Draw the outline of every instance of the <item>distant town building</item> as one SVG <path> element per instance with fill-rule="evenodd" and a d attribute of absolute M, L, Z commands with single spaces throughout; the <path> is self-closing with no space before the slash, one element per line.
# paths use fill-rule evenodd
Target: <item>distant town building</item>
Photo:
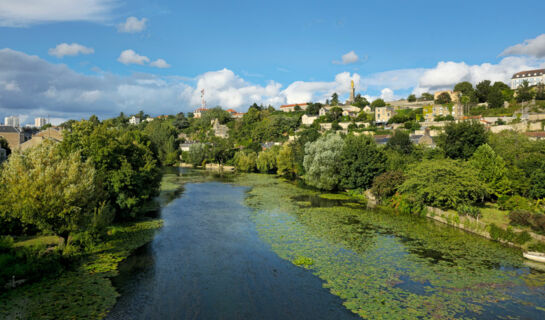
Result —
<path fill-rule="evenodd" d="M 38 117 L 34 119 L 34 127 L 39 128 L 40 128 L 46 125 L 47 123 L 47 119 L 42 117 Z"/>
<path fill-rule="evenodd" d="M 301 123 L 304 125 L 312 125 L 314 122 L 318 117 L 319 116 L 310 116 L 306 114 L 304 115 L 303 115 L 301 119 Z"/>
<path fill-rule="evenodd" d="M 292 112 L 296 111 L 296 106 L 300 106 L 298 107 L 302 110 L 306 110 L 307 106 L 308 108 L 308 103 L 300 103 L 296 104 L 280 105 L 280 110 L 284 112 Z"/>
<path fill-rule="evenodd" d="M 355 98 L 355 87 L 354 82 L 355 81 L 351 80 L 351 86 L 349 99 L 347 100 L 345 104 L 348 105 L 349 105 L 354 102 Z"/>
<path fill-rule="evenodd" d="M 382 124 L 387 123 L 390 119 L 392 117 L 395 115 L 394 108 L 389 106 L 384 106 L 386 107 L 377 107 L 375 110 L 375 122 L 378 123 Z"/>
<path fill-rule="evenodd" d="M 232 109 L 227 109 L 226 111 L 230 113 L 233 118 L 238 119 L 243 117 L 244 115 L 244 113 L 237 112 L 236 110 Z"/>
<path fill-rule="evenodd" d="M 56 127 L 50 127 L 37 133 L 30 139 L 19 145 L 20 150 L 25 150 L 41 144 L 43 141 L 48 140 L 56 142 L 62 142 L 63 138 L 61 129 Z"/>
<path fill-rule="evenodd" d="M 460 104 L 456 104 L 452 106 L 434 105 L 428 105 L 423 107 L 423 116 L 426 121 L 434 121 L 435 117 L 441 116 L 445 117 L 450 115 L 456 119 L 461 119 L 464 117 L 463 110 L 463 106 Z"/>
<path fill-rule="evenodd" d="M 459 100 L 460 93 L 459 92 L 455 92 L 451 90 L 445 90 L 441 91 L 438 91 L 434 93 L 434 100 L 437 100 L 440 95 L 444 93 L 447 93 L 450 97 L 451 101 L 457 103 Z"/>
<path fill-rule="evenodd" d="M 198 108 L 193 112 L 194 118 L 201 118 L 203 113 L 204 113 L 209 110 L 208 109 L 204 107 L 200 107 Z"/>
<path fill-rule="evenodd" d="M 366 106 L 361 110 L 366 113 L 370 113 L 372 112 L 372 108 L 371 110 L 370 106 Z"/>
<path fill-rule="evenodd" d="M 19 129 L 19 128 L 12 126 L 0 126 L 0 137 L 2 137 L 6 139 L 9 145 L 10 149 L 14 150 L 15 149 L 22 143 L 26 140 L 24 140 L 24 135 Z"/>
<path fill-rule="evenodd" d="M 218 119 L 213 119 L 215 120 L 211 120 L 212 128 L 212 129 L 214 132 L 215 136 L 226 139 L 227 137 L 228 139 L 228 133 L 229 129 L 226 125 L 222 125 L 220 124 Z"/>
<path fill-rule="evenodd" d="M 140 124 L 141 120 L 139 117 L 133 116 L 129 119 L 129 124 L 133 125 L 137 125 Z"/>
<path fill-rule="evenodd" d="M 541 84 L 545 84 L 545 69 L 537 69 L 535 70 L 528 70 L 519 72 L 514 74 L 511 79 L 511 89 L 517 89 L 524 81 L 528 81 L 530 86 Z"/>
<path fill-rule="evenodd" d="M 4 121 L 4 125 L 18 128 L 20 127 L 19 118 L 18 116 L 8 116 L 10 117 L 5 117 Z"/>

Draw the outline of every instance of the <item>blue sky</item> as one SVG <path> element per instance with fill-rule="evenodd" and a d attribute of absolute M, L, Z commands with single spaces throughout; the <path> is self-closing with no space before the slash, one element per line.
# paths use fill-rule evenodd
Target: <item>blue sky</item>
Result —
<path fill-rule="evenodd" d="M 51 0 L 0 0 L 0 116 L 15 114 L 31 117 L 47 113 L 57 120 L 86 117 L 93 113 L 103 117 L 113 116 L 120 112 L 135 113 L 141 109 L 153 115 L 193 110 L 198 103 L 200 89 L 206 89 L 209 104 L 244 110 L 253 102 L 276 105 L 324 99 L 335 91 L 346 97 L 350 80 L 355 80 L 358 91 L 372 99 L 380 97 L 390 100 L 417 93 L 451 87 L 460 80 L 475 82 L 486 79 L 507 81 L 511 74 L 521 68 L 545 67 L 545 23 L 542 18 L 545 7 L 544 1 L 233 1 Z"/>

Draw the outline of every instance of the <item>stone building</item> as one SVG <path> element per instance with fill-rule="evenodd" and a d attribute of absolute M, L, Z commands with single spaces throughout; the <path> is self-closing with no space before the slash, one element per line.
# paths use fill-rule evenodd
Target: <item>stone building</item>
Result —
<path fill-rule="evenodd" d="M 524 81 L 528 81 L 530 86 L 541 84 L 545 84 L 545 69 L 537 69 L 535 70 L 528 70 L 519 72 L 514 74 L 511 79 L 511 89 L 517 89 Z"/>
<path fill-rule="evenodd" d="M 14 150 L 15 149 L 21 144 L 24 142 L 24 135 L 18 128 L 10 126 L 0 126 L 0 137 L 2 137 L 6 139 L 9 145 L 10 149 Z"/>
<path fill-rule="evenodd" d="M 378 124 L 383 124 L 388 122 L 390 118 L 394 116 L 395 114 L 394 108 L 389 106 L 384 106 L 386 107 L 377 107 L 375 110 L 375 122 Z"/>

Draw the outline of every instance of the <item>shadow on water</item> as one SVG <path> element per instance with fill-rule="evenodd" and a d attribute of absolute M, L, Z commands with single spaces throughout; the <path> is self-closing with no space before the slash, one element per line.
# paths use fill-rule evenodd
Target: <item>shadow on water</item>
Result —
<path fill-rule="evenodd" d="M 152 242 L 138 249 L 126 260 L 120 264 L 119 275 L 111 280 L 121 295 L 107 319 L 354 319 L 358 317 L 343 307 L 341 299 L 332 295 L 324 288 L 321 280 L 310 272 L 278 257 L 258 236 L 255 225 L 251 218 L 251 210 L 243 205 L 246 188 L 220 182 L 230 181 L 229 177 L 217 177 L 213 175 L 205 178 L 208 182 L 187 183 L 182 193 L 160 211 L 165 225 Z M 180 171 L 184 178 L 192 181 L 192 172 Z"/>

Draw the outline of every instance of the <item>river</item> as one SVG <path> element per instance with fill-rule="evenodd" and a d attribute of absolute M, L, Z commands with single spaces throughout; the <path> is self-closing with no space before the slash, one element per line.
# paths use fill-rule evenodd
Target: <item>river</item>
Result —
<path fill-rule="evenodd" d="M 510 318 L 545 319 L 545 274 L 524 264 L 519 251 L 421 218 L 369 211 L 350 201 L 322 199 L 316 192 L 300 188 L 271 176 L 247 175 L 225 179 L 187 169 L 169 173 L 181 187 L 167 200 L 160 213 L 165 225 L 151 243 L 139 249 L 120 265 L 120 275 L 111 280 L 121 295 L 107 319 L 345 319 L 370 318 L 401 319 L 424 318 L 477 318 L 481 319 Z"/>

